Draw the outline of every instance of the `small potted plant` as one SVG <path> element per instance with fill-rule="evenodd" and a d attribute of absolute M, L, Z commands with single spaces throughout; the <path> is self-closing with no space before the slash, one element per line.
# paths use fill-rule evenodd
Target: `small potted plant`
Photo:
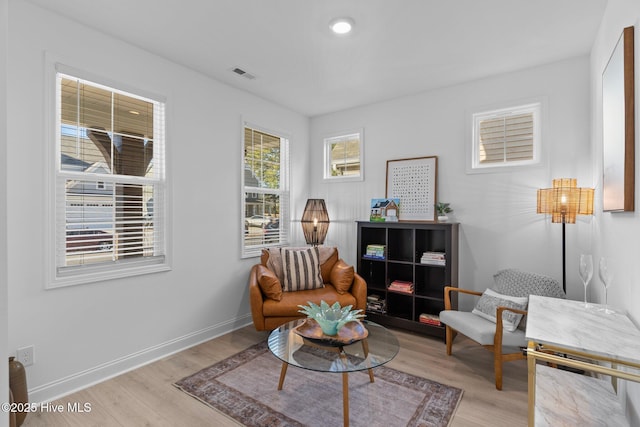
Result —
<path fill-rule="evenodd" d="M 454 210 L 450 207 L 450 203 L 438 202 L 437 202 L 435 206 L 438 217 L 438 221 L 447 221 L 449 217 L 446 215 Z"/>

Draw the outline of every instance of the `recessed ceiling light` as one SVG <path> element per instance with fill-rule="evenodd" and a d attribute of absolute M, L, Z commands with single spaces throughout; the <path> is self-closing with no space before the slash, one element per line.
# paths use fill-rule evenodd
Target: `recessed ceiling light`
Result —
<path fill-rule="evenodd" d="M 330 28 L 335 34 L 342 35 L 348 34 L 352 31 L 354 24 L 354 20 L 350 18 L 338 18 L 330 22 Z"/>

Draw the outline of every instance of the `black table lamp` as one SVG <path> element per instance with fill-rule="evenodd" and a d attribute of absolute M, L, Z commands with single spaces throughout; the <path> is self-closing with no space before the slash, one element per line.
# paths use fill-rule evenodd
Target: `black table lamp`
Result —
<path fill-rule="evenodd" d="M 301 221 L 306 243 L 315 246 L 324 243 L 330 222 L 324 199 L 308 199 L 303 213 Z"/>

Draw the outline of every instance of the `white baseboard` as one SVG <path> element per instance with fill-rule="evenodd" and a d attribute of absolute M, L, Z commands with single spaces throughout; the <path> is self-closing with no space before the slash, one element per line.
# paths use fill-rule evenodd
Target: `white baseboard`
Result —
<path fill-rule="evenodd" d="M 94 367 L 28 390 L 30 402 L 37 403 L 49 402 L 117 376 L 183 350 L 251 324 L 251 314 L 246 315 L 214 325 L 157 345 Z"/>

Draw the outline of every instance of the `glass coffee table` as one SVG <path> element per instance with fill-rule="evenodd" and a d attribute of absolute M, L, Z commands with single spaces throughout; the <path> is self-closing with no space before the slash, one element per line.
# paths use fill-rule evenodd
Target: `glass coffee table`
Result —
<path fill-rule="evenodd" d="M 347 345 L 327 343 L 317 340 L 311 340 L 303 337 L 293 330 L 303 323 L 306 319 L 298 319 L 281 326 L 270 333 L 268 340 L 268 346 L 271 352 L 283 362 L 277 390 L 282 390 L 288 366 L 290 365 L 313 371 L 342 374 L 343 396 L 343 412 L 344 426 L 349 426 L 348 372 L 368 370 L 370 381 L 374 382 L 373 368 L 383 365 L 393 359 L 399 351 L 399 344 L 397 338 L 385 327 L 370 321 L 363 320 L 362 323 L 369 332 L 366 338 Z"/>

